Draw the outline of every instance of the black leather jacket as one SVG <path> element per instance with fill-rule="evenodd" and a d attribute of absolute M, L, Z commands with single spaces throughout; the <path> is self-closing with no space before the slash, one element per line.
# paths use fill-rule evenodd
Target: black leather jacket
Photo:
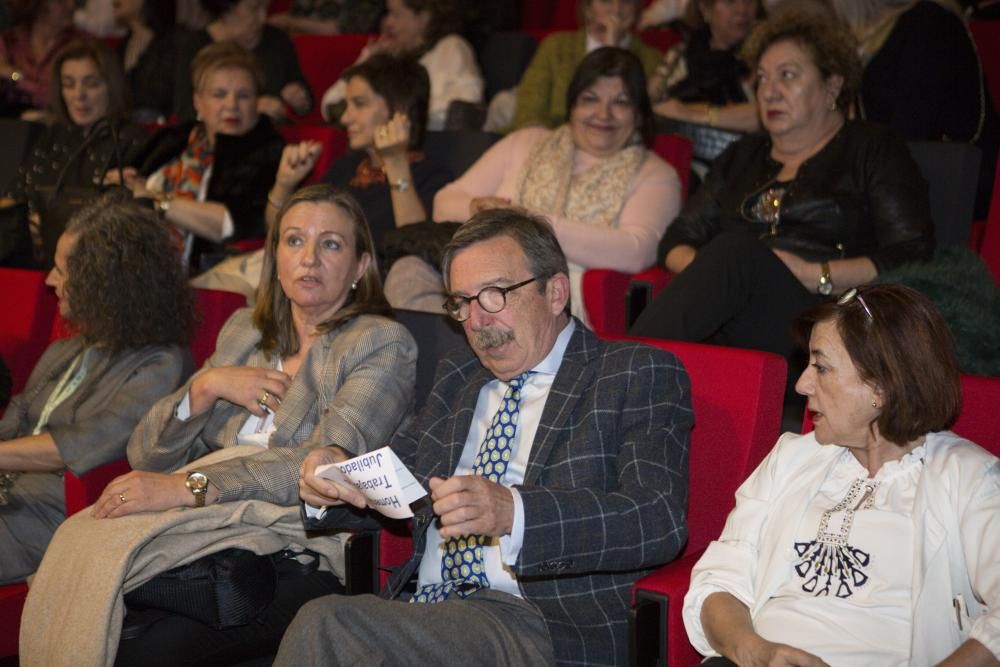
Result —
<path fill-rule="evenodd" d="M 721 232 L 750 229 L 771 247 L 789 250 L 809 261 L 816 261 L 867 256 L 880 273 L 909 261 L 929 258 L 935 246 L 927 192 L 927 185 L 904 143 L 887 129 L 861 121 L 848 121 L 821 151 L 802 164 L 794 180 L 789 183 L 780 205 L 780 223 L 773 225 L 757 222 L 749 213 L 758 194 L 775 183 L 781 165 L 770 157 L 771 141 L 767 134 L 752 134 L 733 144 L 717 159 L 704 182 L 668 229 L 660 244 L 661 263 L 671 248 L 684 243 L 699 248 Z"/>

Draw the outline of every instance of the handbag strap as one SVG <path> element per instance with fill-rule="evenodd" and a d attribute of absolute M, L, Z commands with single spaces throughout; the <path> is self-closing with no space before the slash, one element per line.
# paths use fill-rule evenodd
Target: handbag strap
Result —
<path fill-rule="evenodd" d="M 58 195 L 61 190 L 69 168 L 106 131 L 111 133 L 113 145 L 113 150 L 108 156 L 101 171 L 101 179 L 97 185 L 98 188 L 102 187 L 113 158 L 117 159 L 117 167 L 119 174 L 120 183 L 124 185 L 123 168 L 120 151 L 117 121 L 105 117 L 96 122 L 90 134 L 67 159 L 59 173 L 54 190 L 54 196 Z"/>

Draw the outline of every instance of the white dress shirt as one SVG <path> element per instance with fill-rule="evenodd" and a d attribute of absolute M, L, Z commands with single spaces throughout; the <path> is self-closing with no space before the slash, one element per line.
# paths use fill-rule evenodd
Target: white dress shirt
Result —
<path fill-rule="evenodd" d="M 483 548 L 485 571 L 491 588 L 521 597 L 518 582 L 510 567 L 515 563 L 521 548 L 524 532 L 524 509 L 518 490 L 512 487 L 523 482 L 535 435 L 539 425 L 544 407 L 567 346 L 575 329 L 575 322 L 571 320 L 558 336 L 549 354 L 537 365 L 520 390 L 521 398 L 517 429 L 512 446 L 511 459 L 502 482 L 503 486 L 510 488 L 514 502 L 514 519 L 511 534 L 493 540 Z M 486 431 L 509 385 L 505 382 L 495 379 L 483 386 L 479 394 L 470 430 L 454 475 L 472 475 L 475 459 Z M 419 571 L 419 586 L 442 582 L 441 568 L 443 541 L 436 525 L 432 523 L 428 529 L 424 554 Z"/>

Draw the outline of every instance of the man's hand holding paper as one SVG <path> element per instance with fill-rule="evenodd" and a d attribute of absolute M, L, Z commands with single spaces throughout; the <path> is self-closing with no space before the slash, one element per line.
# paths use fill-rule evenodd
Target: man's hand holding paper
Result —
<path fill-rule="evenodd" d="M 307 505 L 318 508 L 334 505 L 349 504 L 362 509 L 367 507 L 367 500 L 362 492 L 354 485 L 344 481 L 339 482 L 318 476 L 316 472 L 319 467 L 350 460 L 350 454 L 336 445 L 313 450 L 305 459 L 300 470 L 299 488 L 300 496 Z"/>
<path fill-rule="evenodd" d="M 370 507 L 390 518 L 400 519 L 414 516 L 408 505 L 428 494 L 389 447 L 383 447 L 377 450 L 344 461 L 339 455 L 344 451 L 333 452 L 335 460 L 313 467 L 312 476 L 316 481 L 310 485 L 318 488 L 321 482 L 329 480 L 333 486 L 329 488 L 337 494 L 337 499 L 359 507 Z M 359 493 L 361 498 L 361 504 L 354 502 Z M 303 495 L 308 505 L 313 504 Z M 348 496 L 348 487 L 352 491 Z"/>

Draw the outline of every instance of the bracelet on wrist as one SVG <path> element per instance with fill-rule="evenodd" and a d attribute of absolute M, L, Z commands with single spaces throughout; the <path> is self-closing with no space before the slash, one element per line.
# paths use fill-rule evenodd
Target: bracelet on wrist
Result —
<path fill-rule="evenodd" d="M 393 180 L 389 180 L 388 183 L 390 189 L 400 192 L 405 192 L 409 189 L 410 185 L 410 180 L 403 178 Z"/>
<path fill-rule="evenodd" d="M 714 106 L 710 104 L 707 104 L 705 112 L 705 124 L 711 127 L 715 126 L 717 119 L 717 113 L 718 109 Z"/>
<path fill-rule="evenodd" d="M 172 196 L 168 195 L 163 195 L 154 199 L 154 209 L 161 217 L 166 217 L 172 202 Z"/>

